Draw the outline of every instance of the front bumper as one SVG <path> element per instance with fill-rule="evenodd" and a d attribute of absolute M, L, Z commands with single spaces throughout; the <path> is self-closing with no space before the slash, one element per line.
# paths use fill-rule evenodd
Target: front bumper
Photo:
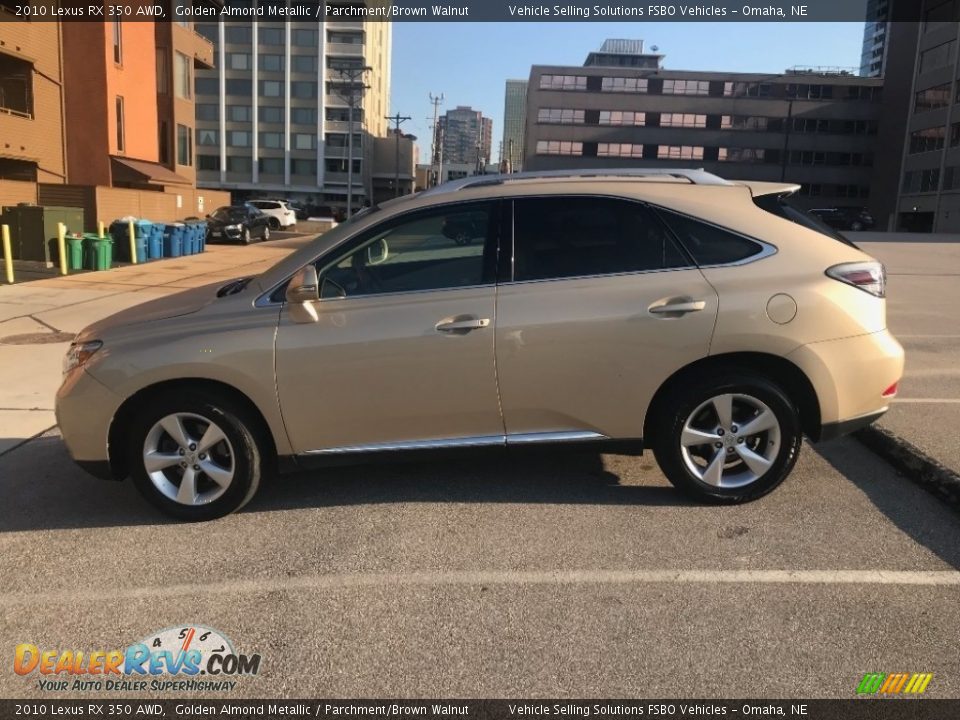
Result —
<path fill-rule="evenodd" d="M 112 478 L 108 442 L 110 425 L 122 401 L 121 397 L 110 390 L 81 367 L 68 373 L 56 395 L 55 408 L 56 419 L 64 441 L 71 456 L 83 469 L 99 477 Z"/>

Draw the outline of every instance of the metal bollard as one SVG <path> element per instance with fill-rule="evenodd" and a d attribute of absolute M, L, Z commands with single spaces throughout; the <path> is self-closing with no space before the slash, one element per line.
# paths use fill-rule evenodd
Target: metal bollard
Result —
<path fill-rule="evenodd" d="M 58 225 L 58 246 L 60 262 L 60 274 L 64 276 L 68 274 L 68 269 L 65 238 L 67 229 L 64 223 L 60 222 Z"/>
<path fill-rule="evenodd" d="M 2 238 L 3 254 L 4 258 L 7 284 L 14 284 L 14 273 L 9 224 L 3 224 L 0 230 L 2 233 Z"/>
<path fill-rule="evenodd" d="M 137 250 L 135 238 L 135 225 L 133 220 L 128 221 L 128 232 L 131 256 L 131 262 L 136 265 L 138 261 L 137 256 Z"/>

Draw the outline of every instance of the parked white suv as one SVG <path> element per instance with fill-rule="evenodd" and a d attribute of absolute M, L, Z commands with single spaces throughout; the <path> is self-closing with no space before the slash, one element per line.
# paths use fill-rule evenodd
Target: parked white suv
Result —
<path fill-rule="evenodd" d="M 280 200 L 251 200 L 248 204 L 259 209 L 269 217 L 269 226 L 271 230 L 277 230 L 290 228 L 296 225 L 296 216 L 295 212 L 286 201 Z"/>

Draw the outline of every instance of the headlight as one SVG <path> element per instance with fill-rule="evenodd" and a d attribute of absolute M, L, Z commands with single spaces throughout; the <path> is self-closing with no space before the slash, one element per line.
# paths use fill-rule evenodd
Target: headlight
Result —
<path fill-rule="evenodd" d="M 63 368 L 64 374 L 68 373 L 74 369 L 85 365 L 90 358 L 103 346 L 102 342 L 97 340 L 83 343 L 72 343 L 64 359 Z"/>
<path fill-rule="evenodd" d="M 230 231 L 239 231 L 241 226 L 237 225 L 227 225 L 226 227 L 225 225 L 225 230 Z"/>

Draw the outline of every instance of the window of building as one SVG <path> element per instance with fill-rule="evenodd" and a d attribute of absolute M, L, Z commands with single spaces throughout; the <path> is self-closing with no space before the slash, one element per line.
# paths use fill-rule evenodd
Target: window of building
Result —
<path fill-rule="evenodd" d="M 660 127 L 677 127 L 700 128 L 705 128 L 707 124 L 707 116 L 703 114 L 677 113 L 662 113 L 660 117 Z"/>
<path fill-rule="evenodd" d="M 749 82 L 724 82 L 724 96 L 729 97 L 767 97 L 771 95 L 772 87 L 769 83 Z"/>
<path fill-rule="evenodd" d="M 795 132 L 812 133 L 828 133 L 830 123 L 828 119 L 818 118 L 809 118 L 795 117 L 793 120 L 793 129 Z"/>
<path fill-rule="evenodd" d="M 317 47 L 318 43 L 318 33 L 316 30 L 300 29 L 294 29 L 292 32 L 292 45 L 300 47 Z"/>
<path fill-rule="evenodd" d="M 703 223 L 686 216 L 659 209 L 658 213 L 670 227 L 681 243 L 700 266 L 737 263 L 759 253 L 764 249 L 756 242 L 716 226 Z"/>
<path fill-rule="evenodd" d="M 293 158 L 291 161 L 291 173 L 294 175 L 316 177 L 317 164 L 316 160 L 312 159 Z"/>
<path fill-rule="evenodd" d="M 185 166 L 193 166 L 193 135 L 190 127 L 178 124 L 176 128 L 177 164 Z"/>
<path fill-rule="evenodd" d="M 247 131 L 227 131 L 227 145 L 233 147 L 249 147 L 251 144 L 251 134 Z"/>
<path fill-rule="evenodd" d="M 853 198 L 864 199 L 869 197 L 869 186 L 853 184 L 840 184 L 835 187 L 834 193 L 837 197 L 846 198 Z"/>
<path fill-rule="evenodd" d="M 331 147 L 344 148 L 348 146 L 348 135 L 345 133 L 328 133 L 326 136 L 325 143 L 327 147 Z M 361 135 L 357 133 L 354 133 L 353 138 L 353 147 L 356 149 L 361 146 Z"/>
<path fill-rule="evenodd" d="M 258 41 L 260 45 L 275 46 L 279 46 L 284 44 L 284 31 L 282 28 L 266 27 L 260 26 L 258 29 Z"/>
<path fill-rule="evenodd" d="M 165 164 L 170 162 L 171 158 L 171 147 L 169 123 L 165 120 L 160 120 L 158 127 L 158 152 L 160 162 Z"/>
<path fill-rule="evenodd" d="M 488 203 L 473 203 L 450 209 L 443 208 L 431 210 L 372 231 L 360 245 L 318 270 L 321 281 L 321 298 L 349 297 L 398 292 L 427 291 L 480 285 L 485 282 L 484 250 L 491 209 Z M 437 238 L 450 238 L 454 232 L 467 234 L 473 242 L 457 246 L 452 242 L 432 242 Z M 371 265 L 371 258 L 382 257 L 384 241 L 389 247 L 389 256 L 385 259 Z"/>
<path fill-rule="evenodd" d="M 299 150 L 311 150 L 316 149 L 316 134 L 299 133 L 295 133 L 293 137 L 294 143 L 294 149 Z"/>
<path fill-rule="evenodd" d="M 248 175 L 252 173 L 252 158 L 248 157 L 232 155 L 227 155 L 227 171 L 229 172 L 240 173 Z"/>
<path fill-rule="evenodd" d="M 868 135 L 872 135 L 877 133 L 878 127 L 878 122 L 871 120 L 843 120 L 840 129 L 847 134 Z"/>
<path fill-rule="evenodd" d="M 284 159 L 277 157 L 260 157 L 258 164 L 260 174 L 273 175 L 284 175 Z"/>
<path fill-rule="evenodd" d="M 327 42 L 330 43 L 345 44 L 360 45 L 364 44 L 364 34 L 359 32 L 327 31 Z"/>
<path fill-rule="evenodd" d="M 249 96 L 252 92 L 252 81 L 249 79 L 226 79 L 225 84 L 225 89 L 226 95 L 232 95 Z M 213 94 L 215 94 L 219 91 L 214 90 Z"/>
<path fill-rule="evenodd" d="M 920 91 L 915 94 L 915 101 L 914 112 L 923 112 L 944 107 L 950 104 L 951 90 L 951 83 L 946 83 Z"/>
<path fill-rule="evenodd" d="M 268 72 L 282 72 L 284 69 L 284 59 L 283 55 L 277 54 L 262 54 L 258 56 L 258 70 Z"/>
<path fill-rule="evenodd" d="M 769 125 L 769 118 L 762 116 L 722 115 L 720 125 L 721 129 L 744 130 L 767 130 Z"/>
<path fill-rule="evenodd" d="M 195 81 L 195 90 L 198 95 L 219 95 L 219 80 L 216 78 L 204 78 L 198 77 Z"/>
<path fill-rule="evenodd" d="M 219 131 L 215 129 L 209 129 L 197 128 L 196 130 L 197 146 L 219 146 Z"/>
<path fill-rule="evenodd" d="M 709 95 L 709 81 L 685 80 L 668 80 L 663 80 L 663 86 L 662 93 L 668 95 Z"/>
<path fill-rule="evenodd" d="M 942 0 L 944 1 L 924 11 L 923 16 L 924 31 L 928 31 L 944 24 L 955 20 L 953 8 L 953 0 Z"/>
<path fill-rule="evenodd" d="M 219 171 L 221 166 L 219 155 L 209 155 L 197 154 L 197 166 L 199 171 Z"/>
<path fill-rule="evenodd" d="M 786 94 L 789 98 L 818 100 L 816 99 L 832 99 L 834 94 L 834 87 L 830 85 L 816 84 L 788 84 Z"/>
<path fill-rule="evenodd" d="M 219 41 L 219 29 L 217 24 L 195 24 L 195 30 L 197 33 L 211 42 L 215 43 Z"/>
<path fill-rule="evenodd" d="M 952 64 L 956 47 L 956 40 L 951 40 L 920 53 L 919 71 L 921 74 L 937 68 Z"/>
<path fill-rule="evenodd" d="M 306 125 L 311 125 L 315 126 L 317 122 L 317 112 L 316 108 L 306 108 L 296 107 L 291 109 L 291 121 L 293 124 Z M 328 107 L 327 114 L 329 119 L 330 110 Z"/>
<path fill-rule="evenodd" d="M 597 157 L 618 157 L 639 158 L 643 158 L 643 145 L 630 143 L 598 143 L 597 152 Z"/>
<path fill-rule="evenodd" d="M 350 113 L 348 108 L 328 107 L 326 110 L 326 121 L 348 122 Z M 363 108 L 354 108 L 354 122 L 363 123 Z"/>
<path fill-rule="evenodd" d="M 113 59 L 116 64 L 122 64 L 123 58 L 122 26 L 120 20 L 116 20 L 112 22 L 112 37 Z"/>
<path fill-rule="evenodd" d="M 608 92 L 639 93 L 644 93 L 648 92 L 648 81 L 646 78 L 624 77 L 603 77 L 601 83 L 601 92 Z"/>
<path fill-rule="evenodd" d="M 277 132 L 264 132 L 260 134 L 260 146 L 269 149 L 279 149 L 283 148 L 284 134 Z"/>
<path fill-rule="evenodd" d="M 946 131 L 945 127 L 941 127 L 926 128 L 912 132 L 910 136 L 909 154 L 914 154 L 940 150 L 944 147 Z"/>
<path fill-rule="evenodd" d="M 584 110 L 552 108 L 540 108 L 538 111 L 538 122 L 542 123 L 559 124 L 584 124 Z"/>
<path fill-rule="evenodd" d="M 763 162 L 765 157 L 765 150 L 761 148 L 730 148 L 722 147 L 718 149 L 718 160 L 729 162 Z"/>
<path fill-rule="evenodd" d="M 939 186 L 939 180 L 940 172 L 939 168 L 928 169 L 905 172 L 903 180 L 903 193 L 932 192 L 938 191 Z"/>
<path fill-rule="evenodd" d="M 514 277 L 516 281 L 543 280 L 678 268 L 690 265 L 655 216 L 644 205 L 616 199 L 589 197 L 518 198 L 514 203 Z"/>
<path fill-rule="evenodd" d="M 658 145 L 657 159 L 686 159 L 703 160 L 704 148 L 700 146 L 672 145 Z"/>
<path fill-rule="evenodd" d="M 546 155 L 576 155 L 578 156 L 583 154 L 583 142 L 538 140 L 536 150 L 537 154 Z"/>
<path fill-rule="evenodd" d="M 242 25 L 231 24 L 225 24 L 225 39 L 226 43 L 230 43 L 242 45 L 249 45 L 252 41 L 252 32 L 250 24 Z"/>
<path fill-rule="evenodd" d="M 956 122 L 951 124 L 950 141 L 950 146 L 953 147 L 960 145 L 960 122 Z"/>
<path fill-rule="evenodd" d="M 283 123 L 283 108 L 275 106 L 271 106 L 261 105 L 259 108 L 259 121 L 263 123 Z"/>
<path fill-rule="evenodd" d="M 249 70 L 251 67 L 251 55 L 248 53 L 227 53 L 227 67 L 234 70 Z"/>
<path fill-rule="evenodd" d="M 209 121 L 215 121 L 219 120 L 219 106 L 211 103 L 199 103 L 195 105 L 196 117 L 198 120 Z"/>
<path fill-rule="evenodd" d="M 227 119 L 232 122 L 252 122 L 252 108 L 248 105 L 229 105 L 226 107 Z"/>
<path fill-rule="evenodd" d="M 167 95 L 170 91 L 170 79 L 169 56 L 167 48 L 156 48 L 156 67 L 157 89 L 158 94 Z"/>
<path fill-rule="evenodd" d="M 192 62 L 190 58 L 182 53 L 176 52 L 174 55 L 174 92 L 177 97 L 185 99 L 192 99 L 192 83 L 191 72 Z"/>
<path fill-rule="evenodd" d="M 125 121 L 124 98 L 121 96 L 116 96 L 115 103 L 116 125 L 116 135 L 117 151 L 122 154 L 125 150 Z"/>
<path fill-rule="evenodd" d="M 944 176 L 942 190 L 947 191 L 949 190 L 960 189 L 960 166 L 949 166 L 944 169 Z"/>
<path fill-rule="evenodd" d="M 283 85 L 282 81 L 269 80 L 262 80 L 260 83 L 260 95 L 264 97 L 282 97 Z"/>
<path fill-rule="evenodd" d="M 578 91 L 585 91 L 587 86 L 587 80 L 586 76 L 561 75 L 542 75 L 540 78 L 540 89 L 553 90 Z"/>
<path fill-rule="evenodd" d="M 318 69 L 318 60 L 317 56 L 311 55 L 292 55 L 292 70 L 296 72 L 309 73 L 316 73 Z"/>
<path fill-rule="evenodd" d="M 599 116 L 599 125 L 617 125 L 642 126 L 646 124 L 646 113 L 633 111 L 600 111 Z"/>
<path fill-rule="evenodd" d="M 326 172 L 335 173 L 347 173 L 348 167 L 348 161 L 345 159 L 325 159 L 325 168 Z M 353 164 L 353 171 L 356 175 L 361 172 L 361 161 L 357 159 L 354 159 Z"/>
<path fill-rule="evenodd" d="M 313 98 L 317 97 L 318 86 L 316 81 L 294 81 L 290 83 L 291 96 L 295 98 Z"/>

